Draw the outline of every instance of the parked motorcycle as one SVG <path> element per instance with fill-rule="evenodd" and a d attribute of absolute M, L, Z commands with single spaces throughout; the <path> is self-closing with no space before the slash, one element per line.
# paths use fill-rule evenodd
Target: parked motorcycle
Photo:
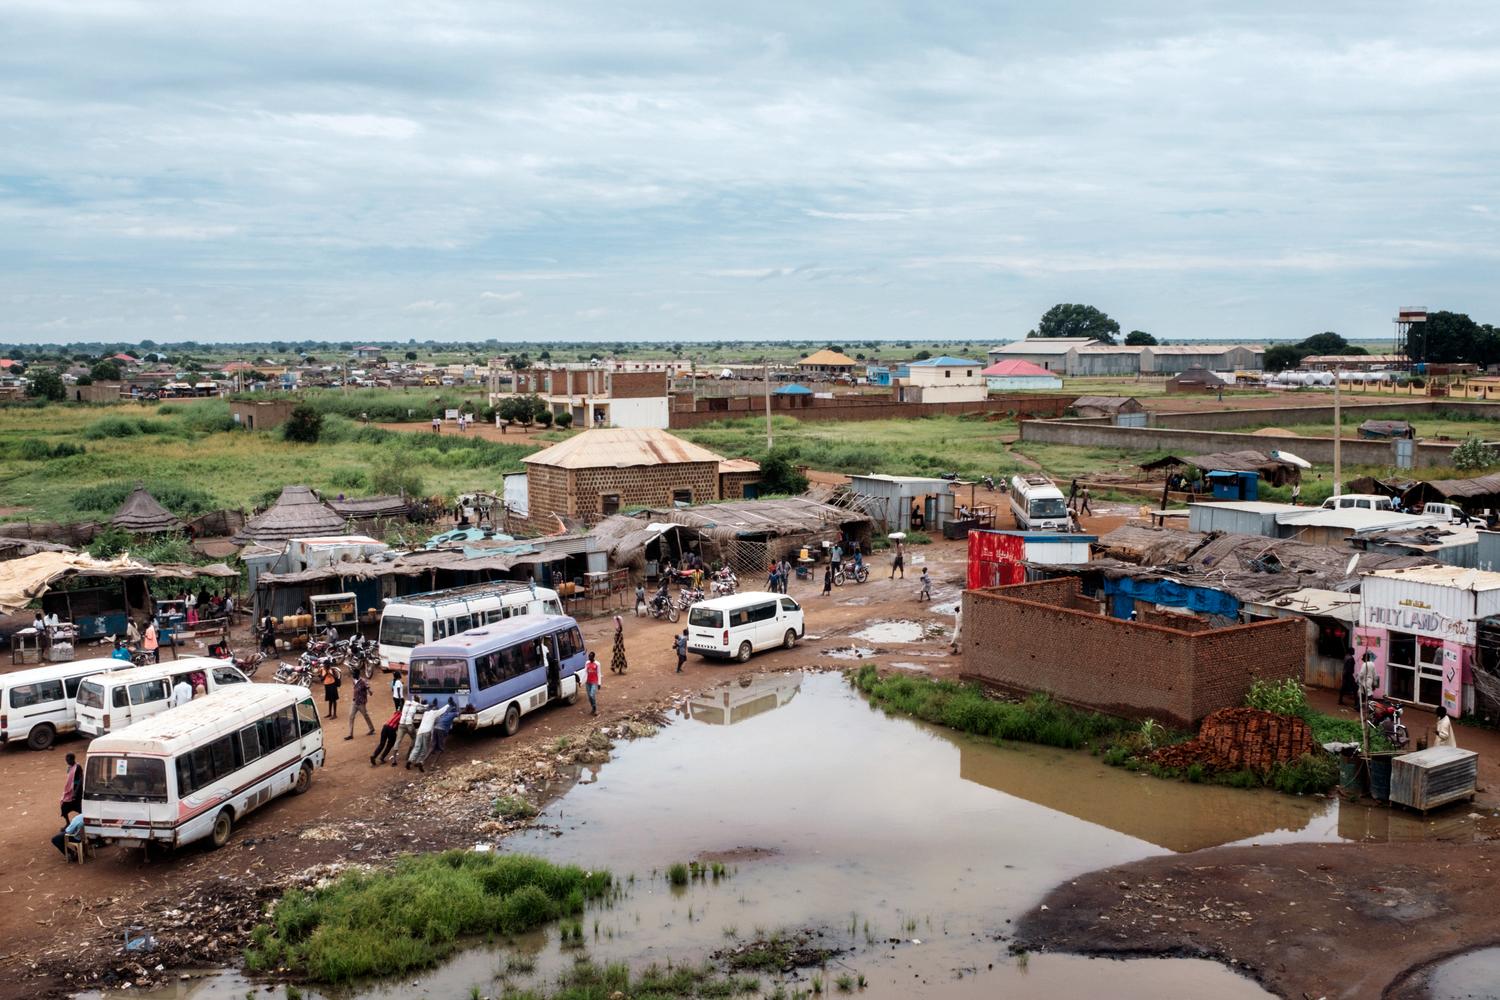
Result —
<path fill-rule="evenodd" d="M 1370 727 L 1372 733 L 1380 733 L 1397 749 L 1404 749 L 1409 741 L 1409 734 L 1402 721 L 1404 709 L 1400 703 L 1384 697 L 1375 697 L 1366 702 L 1366 725 Z"/>
<path fill-rule="evenodd" d="M 274 683 L 311 687 L 313 674 L 310 666 L 302 662 L 294 663 L 288 663 L 283 661 L 279 665 L 277 670 L 272 679 Z"/>
<path fill-rule="evenodd" d="M 246 677 L 252 678 L 266 658 L 266 654 L 262 652 L 256 652 L 243 656 L 236 656 L 232 654 L 228 657 L 234 666 L 240 670 Z"/>
<path fill-rule="evenodd" d="M 692 605 L 700 602 L 705 599 L 705 594 L 701 589 L 689 588 L 683 588 L 680 592 L 678 603 L 678 607 L 683 610 L 689 609 Z"/>
<path fill-rule="evenodd" d="M 715 575 L 711 581 L 711 589 L 714 596 L 727 596 L 736 593 L 739 583 L 734 573 L 726 569 Z"/>

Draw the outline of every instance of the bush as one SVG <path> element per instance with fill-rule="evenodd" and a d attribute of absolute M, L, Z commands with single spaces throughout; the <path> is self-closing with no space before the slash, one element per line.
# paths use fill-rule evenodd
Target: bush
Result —
<path fill-rule="evenodd" d="M 808 478 L 799 471 L 786 450 L 773 450 L 760 461 L 761 469 L 760 491 L 764 494 L 776 494 L 795 495 L 803 493 L 808 489 Z"/>
<path fill-rule="evenodd" d="M 83 436 L 90 440 L 115 439 L 146 435 L 160 435 L 169 429 L 167 423 L 143 418 L 110 416 L 90 423 L 83 431 Z"/>
<path fill-rule="evenodd" d="M 572 413 L 568 411 L 563 411 L 555 416 L 554 421 L 555 425 L 560 429 L 568 429 L 571 425 L 573 421 Z"/>
<path fill-rule="evenodd" d="M 29 438 L 22 441 L 18 447 L 18 454 L 21 459 L 35 461 L 62 458 L 85 454 L 85 447 L 67 442 L 60 442 L 54 445 L 50 445 L 43 441 L 33 438 Z"/>
<path fill-rule="evenodd" d="M 34 398 L 52 401 L 62 401 L 66 396 L 66 387 L 59 373 L 54 370 L 45 368 L 39 369 L 33 368 L 28 370 L 26 376 L 28 380 L 27 395 Z"/>
<path fill-rule="evenodd" d="M 1278 714 L 1301 717 L 1308 711 L 1308 705 L 1304 687 L 1298 680 L 1288 678 L 1278 682 L 1259 679 L 1253 680 L 1245 700 L 1245 706 Z"/>
<path fill-rule="evenodd" d="M 116 527 L 107 527 L 95 534 L 87 548 L 88 554 L 97 559 L 109 559 L 115 557 L 128 550 L 131 539 L 131 535 L 123 529 Z"/>
<path fill-rule="evenodd" d="M 1338 763 L 1332 755 L 1325 752 L 1304 754 L 1295 762 L 1278 764 L 1273 766 L 1266 783 L 1279 791 L 1290 794 L 1322 794 L 1338 784 L 1340 777 Z"/>
<path fill-rule="evenodd" d="M 541 410 L 535 414 L 535 421 L 541 426 L 545 428 L 551 426 L 554 418 L 553 414 L 548 410 Z"/>
<path fill-rule="evenodd" d="M 369 487 L 375 495 L 394 495 L 399 494 L 411 497 L 426 497 L 425 484 L 421 476 L 411 468 L 400 464 L 392 463 L 378 469 L 369 476 Z"/>
<path fill-rule="evenodd" d="M 302 404 L 294 408 L 282 428 L 282 436 L 285 441 L 312 444 L 316 444 L 322 435 L 323 423 L 323 414 L 311 406 Z"/>
<path fill-rule="evenodd" d="M 163 506 L 180 517 L 192 517 L 216 509 L 217 504 L 212 495 L 204 491 L 172 482 L 148 481 L 143 484 Z M 76 490 L 69 498 L 70 505 L 79 512 L 113 514 L 137 484 L 134 480 L 115 480 Z M 275 492 L 279 496 L 279 487 Z"/>
<path fill-rule="evenodd" d="M 1500 458 L 1495 451 L 1478 438 L 1469 437 L 1454 449 L 1451 460 L 1454 468 L 1465 471 L 1476 471 L 1490 468 L 1500 463 Z"/>
<path fill-rule="evenodd" d="M 609 873 L 555 865 L 527 856 L 450 851 L 402 858 L 390 869 L 374 872 L 351 869 L 320 889 L 288 891 L 253 932 L 245 962 L 252 972 L 284 968 L 321 982 L 342 983 L 369 976 L 389 975 L 432 965 L 453 952 L 462 938 L 485 934 L 522 934 L 560 916 L 576 915 L 588 901 L 604 898 L 613 883 Z"/>

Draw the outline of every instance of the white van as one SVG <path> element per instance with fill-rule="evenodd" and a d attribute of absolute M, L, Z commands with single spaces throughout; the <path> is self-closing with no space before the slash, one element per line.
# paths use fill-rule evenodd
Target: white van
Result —
<path fill-rule="evenodd" d="M 1392 511 L 1393 506 L 1390 498 L 1382 495 L 1360 494 L 1342 494 L 1335 497 L 1329 497 L 1322 503 L 1322 509 L 1332 510 L 1353 509 Z"/>
<path fill-rule="evenodd" d="M 149 665 L 88 678 L 79 685 L 75 699 L 78 731 L 87 736 L 97 737 L 122 728 L 167 709 L 172 691 L 179 678 L 191 678 L 192 674 L 201 673 L 207 692 L 212 693 L 227 685 L 248 683 L 249 679 L 229 661 L 209 657 L 189 656 L 171 662 Z"/>
<path fill-rule="evenodd" d="M 90 745 L 84 771 L 83 810 L 85 832 L 92 837 L 142 844 L 157 843 L 178 847 L 205 838 L 216 848 L 227 843 L 234 825 L 250 812 L 282 794 L 306 792 L 312 783 L 314 769 L 324 763 L 323 731 L 313 697 L 304 687 L 274 684 L 237 684 L 97 739 Z"/>
<path fill-rule="evenodd" d="M 23 741 L 33 750 L 44 750 L 50 747 L 58 735 L 73 732 L 77 724 L 74 698 L 82 682 L 93 675 L 128 669 L 134 666 L 131 661 L 108 658 L 93 658 L 38 667 L 0 676 L 0 746 Z"/>
<path fill-rule="evenodd" d="M 694 604 L 688 613 L 688 650 L 707 657 L 733 657 L 745 663 L 755 651 L 781 646 L 790 649 L 805 632 L 804 612 L 797 602 L 785 595 L 754 591 L 739 593 Z"/>

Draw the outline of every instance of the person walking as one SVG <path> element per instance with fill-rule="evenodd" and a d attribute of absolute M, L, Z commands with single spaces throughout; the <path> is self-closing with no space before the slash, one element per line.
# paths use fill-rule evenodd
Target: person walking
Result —
<path fill-rule="evenodd" d="M 441 429 L 441 416 L 434 415 L 431 422 L 432 430 L 435 433 L 440 433 Z"/>
<path fill-rule="evenodd" d="M 1067 504 L 1069 511 L 1075 508 L 1079 490 L 1078 480 L 1074 477 L 1071 482 Z"/>
<path fill-rule="evenodd" d="M 371 766 L 384 763 L 389 752 L 393 749 L 397 736 L 401 713 L 401 709 L 397 708 L 383 725 L 380 732 L 378 743 L 370 758 Z"/>
<path fill-rule="evenodd" d="M 956 655 L 960 652 L 960 648 L 962 621 L 962 597 L 956 602 L 954 610 L 954 626 L 952 639 L 950 645 L 950 650 L 951 654 Z"/>
<path fill-rule="evenodd" d="M 601 685 L 600 666 L 592 649 L 588 654 L 585 666 L 585 684 L 587 696 L 591 707 L 591 714 L 597 716 L 598 712 L 597 705 L 597 694 Z"/>
<path fill-rule="evenodd" d="M 640 617 L 642 613 L 642 609 L 646 606 L 647 601 L 645 588 L 643 583 L 638 583 L 635 592 L 635 606 L 634 611 L 636 617 Z"/>
<path fill-rule="evenodd" d="M 1083 486 L 1079 495 L 1080 500 L 1079 511 L 1080 516 L 1084 514 L 1088 514 L 1092 516 L 1092 511 L 1090 507 L 1090 492 L 1087 486 Z"/>
<path fill-rule="evenodd" d="M 1457 749 L 1457 745 L 1452 723 L 1445 706 L 1440 705 L 1435 708 L 1435 735 L 1433 747 L 1449 747 Z"/>
<path fill-rule="evenodd" d="M 780 563 L 781 579 L 780 593 L 785 594 L 788 592 L 789 581 L 793 573 L 793 568 L 789 559 L 783 557 Z"/>
<path fill-rule="evenodd" d="M 676 673 L 682 673 L 687 657 L 688 629 L 684 628 L 682 632 L 673 638 L 673 647 L 677 660 Z"/>
<path fill-rule="evenodd" d="M 145 652 L 150 655 L 155 663 L 160 663 L 159 640 L 155 619 L 149 621 L 144 631 L 142 642 L 142 647 Z"/>
<path fill-rule="evenodd" d="M 415 739 L 406 763 L 407 770 L 415 765 L 420 772 L 425 772 L 424 765 L 433 744 L 433 734 L 441 712 L 434 705 L 422 713 L 420 721 L 416 729 Z"/>
<path fill-rule="evenodd" d="M 355 719 L 362 715 L 369 730 L 369 735 L 375 735 L 375 730 L 367 706 L 370 690 L 368 682 L 361 671 L 355 670 L 354 676 L 351 709 L 349 716 L 349 734 L 345 737 L 346 741 L 352 740 L 354 736 Z"/>
<path fill-rule="evenodd" d="M 332 664 L 325 664 L 321 678 L 326 706 L 325 718 L 332 719 L 337 717 L 337 705 L 339 698 L 340 679 L 337 668 Z"/>
<path fill-rule="evenodd" d="M 275 640 L 275 626 L 274 619 L 268 611 L 260 620 L 259 637 L 259 645 L 261 652 L 269 655 L 275 652 L 276 645 Z"/>
<path fill-rule="evenodd" d="M 920 577 L 920 587 L 918 597 L 919 601 L 930 601 L 932 597 L 931 586 L 931 579 L 927 567 L 924 565 Z"/>
<path fill-rule="evenodd" d="M 403 740 L 407 741 L 408 747 L 414 745 L 420 717 L 426 706 L 418 699 L 413 698 L 405 702 L 401 708 L 396 735 L 391 750 L 391 766 L 396 767 L 401 761 L 401 748 Z"/>
<path fill-rule="evenodd" d="M 899 572 L 904 581 L 904 555 L 901 539 L 896 539 L 890 577 L 894 579 Z"/>
<path fill-rule="evenodd" d="M 1346 696 L 1353 696 L 1357 702 L 1358 689 L 1355 678 L 1356 661 L 1352 646 L 1346 653 L 1343 663 L 1338 703 L 1340 706 L 1344 705 Z"/>
<path fill-rule="evenodd" d="M 621 617 L 617 615 L 614 619 L 615 627 L 613 642 L 611 670 L 618 674 L 624 674 L 628 669 L 623 634 L 623 623 Z"/>
<path fill-rule="evenodd" d="M 77 762 L 75 754 L 69 753 L 65 757 L 66 771 L 60 804 L 62 818 L 67 822 L 70 812 L 81 813 L 83 790 L 83 769 Z"/>
<path fill-rule="evenodd" d="M 405 690 L 402 675 L 399 671 L 393 673 L 391 684 L 391 692 L 394 708 L 399 712 L 403 707 L 405 701 L 404 696 Z"/>
<path fill-rule="evenodd" d="M 831 595 L 833 584 L 833 567 L 831 563 L 825 567 L 822 595 L 826 597 Z"/>

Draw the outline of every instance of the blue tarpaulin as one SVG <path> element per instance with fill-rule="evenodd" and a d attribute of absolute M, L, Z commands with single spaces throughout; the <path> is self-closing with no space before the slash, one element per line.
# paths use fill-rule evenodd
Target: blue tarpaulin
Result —
<path fill-rule="evenodd" d="M 1228 594 L 1214 589 L 1187 585 L 1171 580 L 1154 580 L 1123 577 L 1104 579 L 1104 594 L 1108 600 L 1111 616 L 1128 620 L 1134 609 L 1135 600 L 1139 600 L 1174 608 L 1186 608 L 1194 612 L 1218 616 L 1232 620 L 1237 620 L 1241 605 L 1239 600 Z"/>

